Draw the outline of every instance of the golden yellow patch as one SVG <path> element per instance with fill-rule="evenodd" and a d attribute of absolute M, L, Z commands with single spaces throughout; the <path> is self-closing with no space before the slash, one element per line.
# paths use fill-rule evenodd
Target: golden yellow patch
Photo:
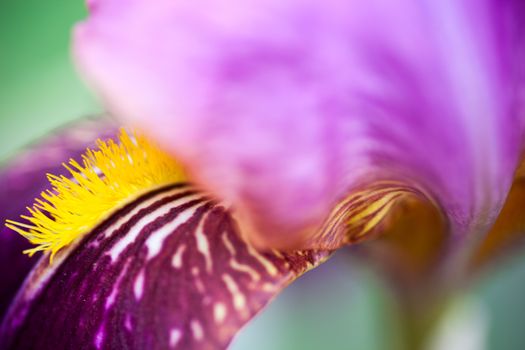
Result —
<path fill-rule="evenodd" d="M 7 220 L 6 226 L 17 232 L 37 246 L 24 252 L 30 256 L 39 251 L 49 251 L 51 259 L 60 250 L 91 230 L 112 213 L 139 196 L 156 188 L 185 180 L 186 176 L 180 164 L 167 154 L 141 136 L 129 135 L 122 129 L 118 142 L 97 140 L 97 149 L 93 150 L 88 149 L 82 157 L 82 163 L 72 160 L 63 166 L 68 170 L 70 177 L 47 174 L 51 189 L 41 193 L 41 197 L 36 199 L 33 207 L 28 208 L 30 215 L 21 216 L 30 224 Z"/>

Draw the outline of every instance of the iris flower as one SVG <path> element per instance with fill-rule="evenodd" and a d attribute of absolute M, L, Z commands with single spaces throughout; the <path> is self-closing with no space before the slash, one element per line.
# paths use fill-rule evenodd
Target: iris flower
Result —
<path fill-rule="evenodd" d="M 127 132 L 102 119 L 67 128 L 42 146 L 33 147 L 7 165 L 1 176 L 2 214 L 9 219 L 2 235 L 2 265 L 8 278 L 2 288 L 2 310 L 5 314 L 0 333 L 0 344 L 7 349 L 211 349 L 227 347 L 234 335 L 292 280 L 329 258 L 335 250 L 353 245 L 357 254 L 390 277 L 415 324 L 485 266 L 516 247 L 524 227 L 525 181 L 520 167 L 525 127 L 525 3 L 520 0 L 367 0 L 254 0 L 250 1 L 90 0 L 89 18 L 74 28 L 73 51 L 80 71 Z M 22 246 L 30 254 L 44 252 L 38 263 L 18 253 Z M 24 206 L 47 187 L 25 214 Z M 28 239 L 32 246 L 22 242 L 12 229 Z M 98 137 L 99 142 L 82 151 Z M 50 185 L 43 183 L 47 171 Z"/>

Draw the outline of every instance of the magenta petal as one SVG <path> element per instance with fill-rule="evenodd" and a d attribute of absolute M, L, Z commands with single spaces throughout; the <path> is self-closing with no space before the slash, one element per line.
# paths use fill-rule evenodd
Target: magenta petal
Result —
<path fill-rule="evenodd" d="M 64 170 L 60 163 L 72 157 L 77 157 L 84 152 L 86 148 L 92 146 L 94 141 L 99 137 L 106 138 L 114 135 L 115 127 L 106 119 L 98 118 L 96 119 L 87 119 L 77 122 L 56 131 L 51 135 L 29 147 L 4 164 L 0 172 L 0 220 L 3 224 L 4 219 L 18 217 L 26 212 L 26 207 L 33 204 L 34 199 L 44 190 L 48 188 L 49 184 L 45 176 L 46 173 L 60 174 Z M 35 258 L 31 259 L 21 252 L 31 246 L 28 241 L 2 224 L 0 228 L 0 267 L 2 278 L 0 285 L 0 319 L 2 318 L 9 304 L 32 267 L 39 260 Z"/>
<path fill-rule="evenodd" d="M 295 277 L 322 261 L 328 254 L 324 252 L 302 251 L 289 254 L 273 253 L 259 253 L 240 239 L 235 223 L 223 207 L 212 202 L 188 185 L 179 184 L 151 192 L 118 211 L 75 246 L 58 253 L 51 267 L 45 258 L 25 284 L 0 330 L 0 349 L 220 349 L 226 347 L 234 334 Z"/>
<path fill-rule="evenodd" d="M 483 229 L 493 221 L 509 189 L 521 148 L 524 128 L 525 34 L 525 8 L 522 0 L 445 0 L 441 1 L 391 0 L 354 1 L 342 0 L 171 1 L 117 0 L 93 2 L 91 18 L 77 27 L 75 35 L 75 53 L 81 68 L 113 111 L 122 118 L 147 130 L 188 164 L 197 180 L 220 198 L 234 204 L 243 220 L 254 229 L 256 242 L 270 245 L 285 238 L 296 244 L 305 229 L 317 227 L 335 203 L 353 189 L 374 180 L 396 180 L 418 188 L 435 198 L 450 220 L 453 233 L 459 236 Z"/>

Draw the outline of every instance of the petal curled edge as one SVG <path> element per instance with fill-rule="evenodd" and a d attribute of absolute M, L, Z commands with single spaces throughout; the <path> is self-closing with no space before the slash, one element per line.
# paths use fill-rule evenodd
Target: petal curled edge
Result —
<path fill-rule="evenodd" d="M 504 262 L 518 253 L 522 253 L 525 246 L 525 217 L 523 211 L 525 207 L 525 161 L 522 161 L 521 165 L 517 173 L 508 196 L 498 218 L 483 241 L 476 247 L 471 258 L 469 268 L 471 272 L 478 272 L 492 267 L 498 262 Z"/>
<path fill-rule="evenodd" d="M 236 332 L 295 277 L 324 260 L 329 253 L 316 251 L 297 251 L 293 253 L 259 252 L 241 240 L 235 223 L 223 207 L 209 200 L 189 185 L 178 184 L 151 192 L 118 211 L 79 242 L 58 253 L 52 266 L 44 256 L 20 292 L 0 330 L 0 346 L 4 349 L 121 349 L 216 349 L 226 347 Z"/>
<path fill-rule="evenodd" d="M 44 174 L 49 173 L 60 175 L 64 171 L 61 162 L 70 158 L 78 157 L 88 147 L 93 146 L 93 140 L 112 137 L 117 129 L 108 119 L 99 117 L 80 120 L 55 131 L 49 136 L 20 152 L 14 157 L 5 162 L 0 170 L 0 220 L 2 224 L 0 228 L 0 266 L 2 278 L 0 285 L 0 320 L 4 315 L 6 309 L 27 275 L 37 260 L 28 258 L 21 252 L 30 247 L 28 241 L 3 225 L 4 220 L 16 217 L 25 212 L 35 199 L 44 190 L 48 188 L 49 184 Z"/>
<path fill-rule="evenodd" d="M 390 0 L 355 1 L 339 0 L 290 0 L 223 1 L 111 0 L 90 2 L 91 16 L 76 28 L 74 41 L 76 58 L 85 75 L 117 115 L 149 132 L 188 165 L 197 181 L 220 198 L 234 205 L 243 226 L 254 243 L 269 246 L 307 246 L 304 239 L 317 230 L 332 208 L 347 195 L 376 180 L 396 180 L 411 186 L 417 184 L 436 199 L 450 221 L 453 235 L 459 239 L 474 231 L 482 232 L 492 223 L 509 189 L 522 143 L 524 116 L 525 9 L 522 0 L 446 0 L 442 1 Z"/>

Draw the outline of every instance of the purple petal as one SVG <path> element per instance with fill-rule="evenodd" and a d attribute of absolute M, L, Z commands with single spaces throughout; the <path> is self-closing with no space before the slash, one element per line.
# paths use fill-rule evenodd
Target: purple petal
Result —
<path fill-rule="evenodd" d="M 60 174 L 64 170 L 60 163 L 72 157 L 77 157 L 99 137 L 105 138 L 111 136 L 116 129 L 108 120 L 99 118 L 82 120 L 56 132 L 42 141 L 32 145 L 7 162 L 0 171 L 0 218 L 3 223 L 4 219 L 17 217 L 26 212 L 26 207 L 32 204 L 34 200 L 43 190 L 48 188 L 49 184 L 45 176 L 46 173 Z M 32 267 L 38 260 L 29 258 L 21 253 L 30 246 L 27 240 L 2 225 L 0 229 L 0 268 L 2 276 L 2 282 L 0 286 L 0 320 L 4 314 L 9 304 Z"/>
<path fill-rule="evenodd" d="M 396 180 L 427 193 L 444 209 L 456 238 L 471 231 L 482 231 L 494 220 L 510 186 L 522 144 L 524 127 L 525 35 L 525 8 L 521 0 L 445 0 L 441 1 L 391 0 L 353 1 L 333 0 L 179 1 L 114 0 L 91 3 L 91 17 L 76 28 L 74 49 L 80 66 L 112 110 L 122 118 L 145 129 L 186 162 L 200 183 L 228 203 L 234 203 L 244 226 L 255 242 L 274 246 L 297 245 L 322 222 L 335 203 L 355 189 L 376 180 Z"/>
<path fill-rule="evenodd" d="M 226 347 L 234 334 L 283 288 L 297 276 L 327 258 L 328 252 L 302 251 L 289 254 L 274 252 L 260 253 L 240 240 L 235 223 L 223 207 L 211 201 L 188 185 L 178 184 L 151 192 L 118 211 L 75 246 L 71 246 L 58 253 L 52 266 L 45 257 L 24 286 L 0 330 L 0 347 L 4 349 L 36 348 L 41 349 L 217 349 Z"/>

